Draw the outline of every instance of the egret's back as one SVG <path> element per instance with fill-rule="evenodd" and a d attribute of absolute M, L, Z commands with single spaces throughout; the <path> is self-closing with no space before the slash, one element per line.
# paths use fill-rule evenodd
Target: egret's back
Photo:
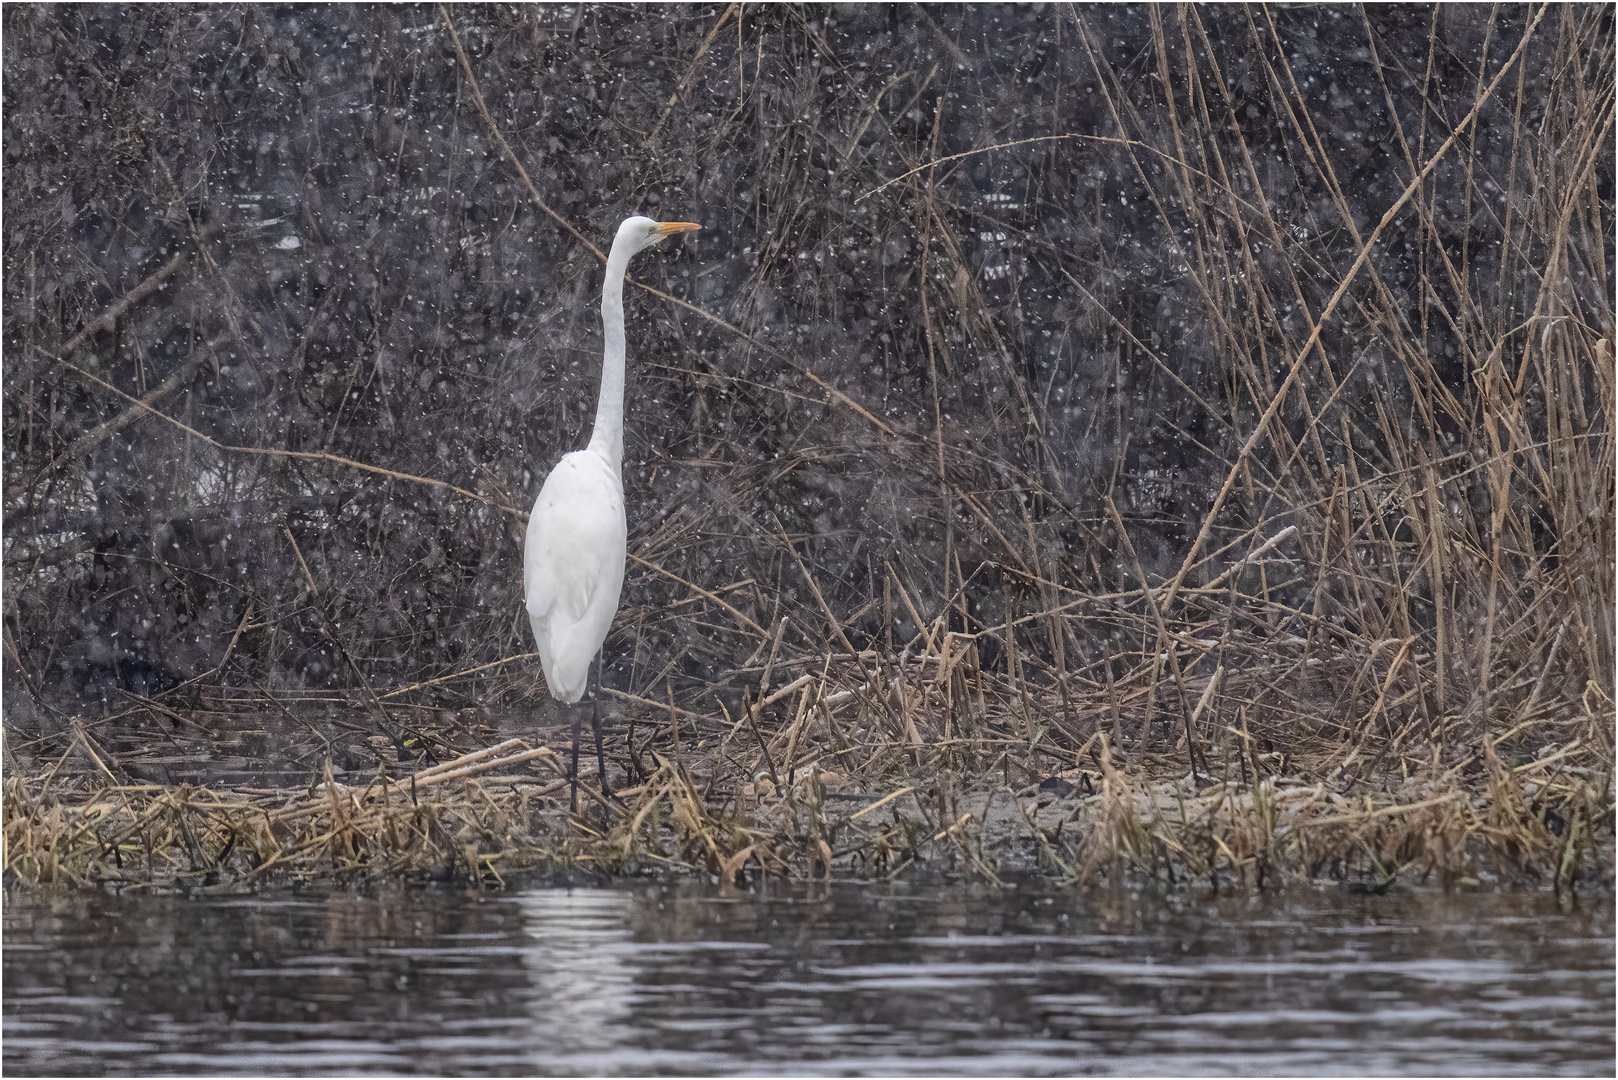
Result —
<path fill-rule="evenodd" d="M 585 693 L 589 666 L 605 639 L 618 605 L 625 568 L 627 533 L 621 480 L 616 469 L 600 454 L 590 449 L 565 454 L 548 476 L 535 502 L 525 538 L 524 580 L 526 604 L 551 696 L 566 703 L 577 703 Z"/>

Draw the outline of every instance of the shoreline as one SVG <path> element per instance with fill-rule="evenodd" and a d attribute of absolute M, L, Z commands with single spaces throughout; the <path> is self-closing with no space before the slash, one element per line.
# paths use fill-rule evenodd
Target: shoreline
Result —
<path fill-rule="evenodd" d="M 1519 762 L 1503 738 L 1481 738 L 1440 760 L 1305 740 L 1264 752 L 1237 728 L 1203 740 L 1193 760 L 1183 737 L 1115 749 L 1105 703 L 1070 697 L 1068 717 L 1037 710 L 1020 717 L 1025 701 L 990 691 L 954 713 L 929 710 L 922 664 L 886 696 L 848 686 L 860 672 L 827 662 L 820 680 L 804 675 L 735 718 L 722 703 L 715 718 L 675 708 L 676 725 L 636 707 L 615 717 L 607 743 L 613 798 L 601 797 L 587 734 L 580 762 L 580 813 L 569 814 L 568 747 L 517 736 L 475 742 L 488 728 L 436 735 L 461 752 L 418 765 L 373 734 L 369 772 L 333 770 L 329 754 L 305 784 L 144 783 L 80 720 L 19 756 L 15 725 L 7 723 L 4 793 L 6 885 L 242 889 L 289 881 L 450 880 L 501 887 L 511 875 L 581 872 L 600 881 L 660 874 L 724 881 L 890 879 L 940 859 L 994 886 L 1006 875 L 1037 873 L 1058 886 L 1089 887 L 1129 880 L 1255 890 L 1323 880 L 1370 892 L 1413 881 L 1465 888 L 1535 886 L 1611 893 L 1614 877 L 1612 775 L 1594 741 L 1580 737 Z M 329 731 L 364 730 L 365 702 L 350 701 L 350 719 L 328 716 Z M 1089 730 L 1082 741 L 1068 731 L 1074 717 Z M 204 746 L 230 741 L 219 729 Z"/>

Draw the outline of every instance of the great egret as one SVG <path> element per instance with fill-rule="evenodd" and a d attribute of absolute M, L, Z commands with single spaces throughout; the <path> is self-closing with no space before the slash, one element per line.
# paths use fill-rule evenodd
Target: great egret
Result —
<path fill-rule="evenodd" d="M 655 221 L 642 216 L 630 216 L 619 227 L 607 258 L 601 304 L 605 343 L 600 390 L 592 437 L 586 448 L 565 454 L 547 476 L 534 505 L 526 532 L 523 575 L 526 604 L 551 697 L 572 707 L 586 694 L 591 662 L 598 656 L 616 611 L 625 571 L 627 531 L 621 476 L 626 349 L 622 285 L 630 257 L 676 233 L 701 228 L 697 223 Z M 592 718 L 602 791 L 609 794 L 600 730 L 599 701 L 592 692 Z M 575 710 L 572 727 L 572 805 L 577 810 L 579 716 Z"/>

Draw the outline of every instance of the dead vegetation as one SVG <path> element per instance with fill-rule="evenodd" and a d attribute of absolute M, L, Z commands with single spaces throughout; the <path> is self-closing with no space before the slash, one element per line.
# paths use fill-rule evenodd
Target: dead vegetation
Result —
<path fill-rule="evenodd" d="M 998 882 L 1007 873 L 1041 872 L 1070 883 L 1092 884 L 1141 875 L 1173 882 L 1261 888 L 1311 878 L 1382 890 L 1401 876 L 1453 885 L 1497 883 L 1611 887 L 1612 809 L 1598 747 L 1604 719 L 1586 714 L 1579 736 L 1517 764 L 1505 738 L 1490 738 L 1450 765 L 1401 754 L 1364 780 L 1339 744 L 1288 742 L 1282 751 L 1246 723 L 1217 738 L 1193 712 L 1192 742 L 1170 730 L 1154 745 L 1115 732 L 1143 730 L 1146 714 L 1130 678 L 1061 692 L 1007 685 L 982 671 L 970 643 L 959 653 L 907 655 L 902 670 L 871 653 L 823 657 L 820 671 L 760 684 L 737 714 L 700 715 L 672 705 L 660 716 L 632 707 L 612 726 L 608 756 L 619 791 L 604 799 L 585 754 L 580 813 L 569 814 L 566 752 L 515 737 L 427 764 L 372 738 L 375 772 L 337 781 L 328 756 L 312 781 L 295 789 L 132 783 L 140 755 L 114 755 L 77 721 L 56 761 L 9 754 L 4 790 L 5 874 L 12 883 L 237 888 L 275 881 L 396 876 L 503 883 L 509 874 L 527 871 L 591 876 L 697 872 L 730 883 L 759 872 L 801 878 L 899 875 L 920 859 Z M 477 731 L 428 735 L 441 752 Z"/>
<path fill-rule="evenodd" d="M 983 181 L 972 170 L 1008 160 L 1010 136 L 952 148 L 938 68 L 895 74 L 859 111 L 844 102 L 834 191 L 791 165 L 812 135 L 771 113 L 749 189 L 757 238 L 724 322 L 679 329 L 647 373 L 686 412 L 642 420 L 675 431 L 631 472 L 631 574 L 615 635 L 609 767 L 619 794 L 568 816 L 556 748 L 443 728 L 437 706 L 528 706 L 544 693 L 521 668 L 521 620 L 458 592 L 454 615 L 424 631 L 435 583 L 403 602 L 386 543 L 323 551 L 341 515 L 276 527 L 292 592 L 208 585 L 228 619 L 208 670 L 91 719 L 6 725 L 5 864 L 9 881 L 254 883 L 279 875 L 438 874 L 493 880 L 516 869 L 872 875 L 942 856 L 989 880 L 1025 864 L 1077 883 L 1137 874 L 1222 884 L 1332 877 L 1379 889 L 1398 878 L 1611 883 L 1613 854 L 1614 599 L 1613 39 L 1610 9 L 1543 6 L 1488 16 L 1477 55 L 1459 59 L 1433 22 L 1414 36 L 1345 12 L 1369 57 L 1352 89 L 1390 120 L 1378 153 L 1349 172 L 1342 109 L 1292 65 L 1305 28 L 1288 12 L 1152 8 L 1131 68 L 1082 9 L 1057 10 L 1064 72 L 1097 108 L 1103 133 L 1028 133 L 1016 184 Z M 371 779 L 338 783 L 329 742 L 304 758 L 329 769 L 300 788 L 157 787 L 134 782 L 118 709 L 200 717 L 219 687 L 254 687 L 221 713 L 308 706 L 287 689 L 290 641 L 326 658 L 324 692 L 366 742 Z M 470 552 L 413 541 L 411 566 L 504 585 L 491 559 L 520 513 L 518 447 L 499 446 L 430 509 Z M 39 473 L 9 512 L 38 527 L 20 538 L 8 516 L 6 574 L 44 597 L 63 580 L 43 537 L 63 534 L 57 438 L 25 429 Z M 693 137 L 716 119 L 682 98 L 700 61 L 729 72 L 765 16 L 734 6 L 714 16 L 647 140 Z M 818 23 L 794 15 L 771 30 L 780 101 L 737 97 L 762 111 L 814 90 L 782 74 L 811 53 L 853 71 Z M 861 322 L 845 248 L 880 249 L 885 295 L 904 314 L 830 348 L 816 329 Z M 44 710 L 60 642 L 7 613 L 6 672 Z M 1112 206 L 1116 191 L 1166 267 L 1143 310 Z M 463 71 L 487 84 L 504 25 L 467 27 Z M 827 360 L 868 346 L 896 374 L 873 381 Z M 1071 201 L 1056 193 L 1100 159 L 1124 174 Z M 382 652 L 418 658 L 436 646 L 458 657 L 410 680 Z M 1023 308 L 1060 293 L 1045 323 L 1065 344 L 1047 354 Z M 441 459 L 386 474 L 392 491 L 415 491 Z M 334 482 L 300 475 L 302 498 L 347 501 Z M 347 469 L 353 460 L 309 452 L 286 467 Z M 206 573 L 155 559 L 184 592 Z M 185 442 L 185 451 L 230 461 L 230 445 Z M 707 145 L 744 139 L 735 111 Z M 1013 238 L 991 259 L 973 246 L 988 234 Z M 251 474 L 254 493 L 291 472 Z M 495 399 L 523 389 L 499 374 Z M 862 199 L 881 227 L 855 223 Z"/>

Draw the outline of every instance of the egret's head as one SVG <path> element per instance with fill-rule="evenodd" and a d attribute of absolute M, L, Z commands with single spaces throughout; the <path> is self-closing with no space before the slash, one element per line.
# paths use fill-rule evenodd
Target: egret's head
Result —
<path fill-rule="evenodd" d="M 618 232 L 618 240 L 628 243 L 631 253 L 653 246 L 674 233 L 701 229 L 700 224 L 685 222 L 658 222 L 643 216 L 631 216 L 623 222 Z"/>

